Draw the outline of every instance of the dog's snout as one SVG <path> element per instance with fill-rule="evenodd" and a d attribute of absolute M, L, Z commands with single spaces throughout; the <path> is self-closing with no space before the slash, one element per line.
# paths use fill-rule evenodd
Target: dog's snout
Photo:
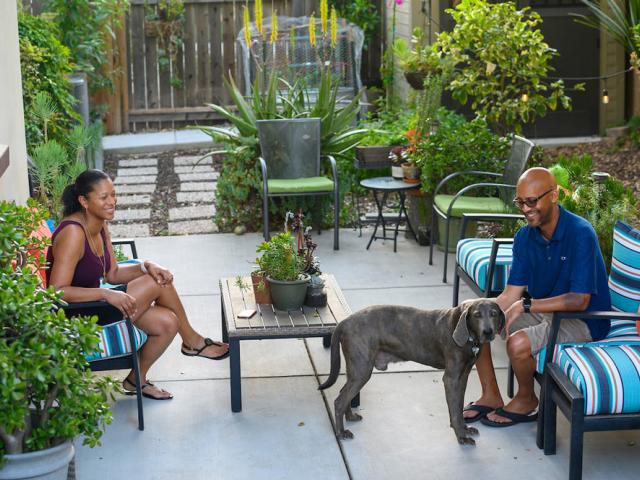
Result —
<path fill-rule="evenodd" d="M 487 337 L 493 335 L 494 331 L 493 328 L 487 327 L 483 329 L 482 333 Z"/>

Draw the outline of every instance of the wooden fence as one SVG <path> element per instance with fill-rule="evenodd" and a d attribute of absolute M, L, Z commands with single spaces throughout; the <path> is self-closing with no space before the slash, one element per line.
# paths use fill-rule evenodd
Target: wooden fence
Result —
<path fill-rule="evenodd" d="M 99 94 L 93 99 L 97 102 L 108 103 L 107 133 L 153 129 L 178 128 L 188 125 L 208 123 L 218 118 L 205 103 L 229 105 L 231 101 L 224 87 L 223 79 L 230 71 L 236 78 L 236 38 L 242 27 L 243 0 L 184 0 L 185 16 L 181 46 L 176 49 L 174 58 L 169 61 L 162 53 L 166 46 L 163 40 L 154 35 L 147 19 L 149 11 L 157 8 L 158 0 L 130 0 L 130 10 L 122 29 L 118 30 L 112 44 L 112 60 L 107 67 L 113 76 L 115 91 Z M 382 24 L 367 49 L 363 53 L 361 75 L 364 85 L 379 85 L 383 30 Z M 278 15 L 307 15 L 319 12 L 319 2 L 315 0 L 263 0 L 265 19 L 276 8 Z M 27 10 L 39 13 L 42 0 L 22 0 Z M 383 7 L 383 0 L 376 0 L 380 12 Z"/>

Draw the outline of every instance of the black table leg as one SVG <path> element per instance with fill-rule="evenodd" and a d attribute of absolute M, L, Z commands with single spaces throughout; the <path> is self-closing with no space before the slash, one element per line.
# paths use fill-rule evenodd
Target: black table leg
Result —
<path fill-rule="evenodd" d="M 371 244 L 376 237 L 378 227 L 382 221 L 384 230 L 384 219 L 382 215 L 382 210 L 383 204 L 381 204 L 376 193 L 376 190 L 372 190 L 373 197 L 377 207 L 378 213 L 373 233 L 367 245 L 366 249 L 369 249 Z"/>
<path fill-rule="evenodd" d="M 401 198 L 401 213 L 404 212 L 404 216 L 406 220 L 407 226 L 407 227 L 417 242 L 417 236 L 411 224 L 405 204 L 406 195 L 405 192 L 400 192 Z"/>
<path fill-rule="evenodd" d="M 224 303 L 221 296 L 221 324 L 222 336 L 222 340 L 224 343 L 228 343 L 228 329 L 226 321 L 226 317 L 224 307 Z"/>
<path fill-rule="evenodd" d="M 230 379 L 231 401 L 231 406 L 232 412 L 239 412 L 242 410 L 241 387 L 240 351 L 240 340 L 236 339 L 232 339 L 229 343 L 230 357 Z"/>

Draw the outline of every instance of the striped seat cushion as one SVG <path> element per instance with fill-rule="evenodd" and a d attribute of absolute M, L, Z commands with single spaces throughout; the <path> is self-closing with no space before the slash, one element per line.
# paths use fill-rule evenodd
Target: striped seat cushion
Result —
<path fill-rule="evenodd" d="M 460 240 L 457 245 L 456 258 L 458 264 L 474 281 L 483 291 L 486 287 L 487 275 L 493 240 L 489 239 L 484 239 L 470 238 Z M 512 262 L 512 245 L 500 245 L 498 251 L 496 266 L 493 277 L 492 290 L 502 290 L 505 288 Z"/>
<path fill-rule="evenodd" d="M 132 352 L 132 346 L 125 319 L 100 328 L 100 339 L 96 352 L 86 355 L 87 361 L 92 361 L 123 356 Z M 137 351 L 147 341 L 147 334 L 134 326 L 135 345 Z"/>
<path fill-rule="evenodd" d="M 567 348 L 561 351 L 557 362 L 570 380 L 582 393 L 585 400 L 584 415 L 618 414 L 623 413 L 640 413 L 640 345 L 635 344 L 598 346 L 591 344 L 584 345 Z"/>
<path fill-rule="evenodd" d="M 613 309 L 626 312 L 636 312 L 640 303 L 640 231 L 634 229 L 619 220 L 614 227 L 614 233 L 611 270 L 609 278 L 609 286 Z"/>

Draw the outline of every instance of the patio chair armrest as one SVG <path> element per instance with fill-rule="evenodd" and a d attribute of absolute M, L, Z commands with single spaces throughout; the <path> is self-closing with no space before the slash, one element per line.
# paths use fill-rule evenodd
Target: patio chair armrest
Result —
<path fill-rule="evenodd" d="M 125 245 L 129 245 L 129 246 L 131 250 L 133 259 L 138 259 L 138 255 L 136 246 L 135 241 L 135 239 L 128 239 L 124 238 L 126 239 L 119 239 L 111 240 L 112 245 L 114 246 Z"/>
<path fill-rule="evenodd" d="M 96 315 L 98 318 L 98 325 L 107 325 L 122 320 L 124 317 L 122 313 L 114 306 L 105 301 L 98 300 L 100 301 L 76 302 L 67 302 L 61 301 L 56 305 L 68 314 L 75 316 L 89 316 Z"/>
<path fill-rule="evenodd" d="M 451 212 L 456 201 L 467 192 L 475 189 L 487 187 L 506 188 L 515 188 L 515 185 L 504 184 L 487 182 L 472 184 L 465 187 L 458 191 L 452 199 L 450 203 L 446 213 L 447 217 L 451 217 Z M 434 198 L 435 200 L 435 193 Z"/>
<path fill-rule="evenodd" d="M 479 221 L 477 220 L 486 221 L 511 220 L 524 219 L 524 215 L 520 214 L 496 213 L 463 213 L 459 238 L 460 240 L 463 239 L 466 232 L 466 228 L 469 221 Z M 508 240 L 512 243 L 514 239 L 501 239 L 504 240 Z M 505 241 L 504 244 L 509 243 Z"/>
<path fill-rule="evenodd" d="M 448 182 L 454 178 L 464 175 L 476 175 L 481 176 L 502 177 L 501 173 L 482 171 L 470 170 L 465 171 L 455 172 L 447 176 L 439 182 L 434 191 L 434 197 L 438 193 L 441 188 Z"/>
<path fill-rule="evenodd" d="M 326 160 L 330 162 L 334 182 L 337 182 L 338 179 L 337 166 L 335 158 L 331 155 L 322 155 L 320 160 Z"/>
<path fill-rule="evenodd" d="M 567 376 L 558 365 L 552 363 L 545 366 L 545 372 L 550 378 L 554 380 L 557 386 L 565 397 L 569 398 L 573 401 L 583 398 L 583 394 L 578 389 L 569 379 Z"/>

